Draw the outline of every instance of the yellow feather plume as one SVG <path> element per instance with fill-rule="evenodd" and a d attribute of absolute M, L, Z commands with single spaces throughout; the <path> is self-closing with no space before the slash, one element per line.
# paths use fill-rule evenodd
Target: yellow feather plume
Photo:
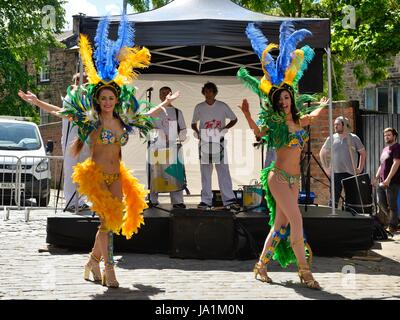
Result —
<path fill-rule="evenodd" d="M 292 85 L 293 81 L 295 78 L 297 74 L 300 69 L 304 59 L 304 53 L 301 49 L 297 49 L 291 54 L 293 55 L 291 64 L 290 65 L 285 72 L 285 75 L 284 82 L 290 85 Z"/>
<path fill-rule="evenodd" d="M 133 68 L 147 68 L 150 64 L 150 60 L 151 56 L 149 50 L 144 47 L 140 50 L 138 47 L 132 48 L 124 47 L 120 52 L 117 59 L 121 62 L 118 68 L 118 74 L 114 80 L 117 84 L 121 86 L 126 83 L 128 83 L 137 78 L 137 74 Z"/>
<path fill-rule="evenodd" d="M 272 85 L 271 81 L 264 76 L 263 77 L 262 79 L 261 79 L 259 88 L 267 95 L 268 95 L 272 87 Z"/>
<path fill-rule="evenodd" d="M 97 73 L 96 69 L 93 62 L 92 55 L 92 48 L 88 39 L 85 35 L 81 34 L 80 37 L 79 45 L 79 49 L 82 61 L 83 62 L 88 79 L 89 83 L 97 83 L 101 80 Z"/>
<path fill-rule="evenodd" d="M 270 43 L 263 52 L 262 57 L 261 64 L 262 62 L 262 68 L 265 75 L 268 75 L 268 73 L 265 68 L 265 56 L 273 49 L 279 48 L 278 47 L 278 45 L 273 43 Z"/>

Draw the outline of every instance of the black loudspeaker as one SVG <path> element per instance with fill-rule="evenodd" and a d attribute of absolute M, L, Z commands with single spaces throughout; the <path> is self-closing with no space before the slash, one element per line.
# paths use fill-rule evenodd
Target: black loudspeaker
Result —
<path fill-rule="evenodd" d="M 373 212 L 372 187 L 369 175 L 367 173 L 356 176 L 353 176 L 342 180 L 342 184 L 345 194 L 345 198 L 344 205 L 346 211 L 360 213 L 366 213 L 371 214 Z M 358 187 L 356 186 L 358 181 Z"/>
<path fill-rule="evenodd" d="M 209 212 L 192 209 L 180 210 L 182 209 L 175 209 L 171 211 L 170 230 L 171 239 L 170 244 L 170 256 L 174 258 L 188 258 L 211 259 L 235 259 L 236 255 L 235 218 L 233 213 L 226 211 L 215 211 Z"/>

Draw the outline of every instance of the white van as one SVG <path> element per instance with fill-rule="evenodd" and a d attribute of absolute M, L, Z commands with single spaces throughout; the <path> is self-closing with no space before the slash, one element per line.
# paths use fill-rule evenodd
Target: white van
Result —
<path fill-rule="evenodd" d="M 36 199 L 36 204 L 42 207 L 48 205 L 50 197 L 50 187 L 51 175 L 49 162 L 46 156 L 47 152 L 52 152 L 52 143 L 50 140 L 47 146 L 45 146 L 38 127 L 35 123 L 8 119 L 0 118 L 0 205 L 10 205 L 15 203 L 23 205 L 23 201 L 32 198 Z"/>

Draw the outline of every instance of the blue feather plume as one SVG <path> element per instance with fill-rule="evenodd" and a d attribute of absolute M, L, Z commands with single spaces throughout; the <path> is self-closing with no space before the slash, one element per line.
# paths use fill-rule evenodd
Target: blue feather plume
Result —
<path fill-rule="evenodd" d="M 273 82 L 277 84 L 281 83 L 284 78 L 284 74 L 286 69 L 282 66 L 288 63 L 284 60 L 286 60 L 289 58 L 285 55 L 284 50 L 285 44 L 290 35 L 295 31 L 294 26 L 292 22 L 290 21 L 285 21 L 281 23 L 280 30 L 279 29 L 280 33 L 279 39 L 280 39 L 279 46 L 279 50 L 280 50 L 278 58 L 277 56 L 276 67 L 276 71 L 277 75 L 275 81 Z"/>
<path fill-rule="evenodd" d="M 268 44 L 268 40 L 263 34 L 255 25 L 254 23 L 249 23 L 246 28 L 246 34 L 248 38 L 251 42 L 252 47 L 259 57 L 260 61 L 262 59 L 262 55 Z M 276 71 L 275 62 L 272 56 L 268 52 L 264 59 L 264 63 L 267 71 L 271 78 L 272 79 L 276 77 Z"/>
<path fill-rule="evenodd" d="M 280 30 L 280 53 L 277 60 L 277 69 L 278 73 L 277 82 L 278 83 L 282 82 L 284 78 L 286 69 L 288 68 L 292 61 L 291 53 L 295 50 L 298 43 L 302 41 L 305 37 L 313 35 L 310 31 L 306 29 L 302 29 L 295 31 L 293 24 L 289 21 L 285 21 L 287 22 L 282 23 Z"/>
<path fill-rule="evenodd" d="M 268 44 L 268 40 L 262 33 L 255 25 L 254 23 L 248 23 L 247 27 L 246 28 L 246 34 L 251 43 L 252 46 L 254 50 L 257 54 L 260 59 L 262 58 L 262 54 Z"/>
<path fill-rule="evenodd" d="M 95 49 L 94 56 L 97 72 L 102 79 L 105 79 L 106 68 L 108 57 L 110 42 L 109 44 L 108 33 L 109 21 L 108 17 L 104 17 L 99 23 L 96 31 L 96 35 L 94 39 L 95 43 Z"/>
<path fill-rule="evenodd" d="M 133 47 L 134 45 L 134 26 L 133 26 L 129 23 L 127 15 L 123 15 L 121 19 L 121 20 L 118 31 L 118 39 L 113 45 L 113 59 L 117 60 L 117 56 L 120 50 L 124 47 Z"/>
<path fill-rule="evenodd" d="M 115 78 L 116 74 L 117 76 L 117 71 L 118 61 L 115 61 L 117 60 L 113 58 L 113 47 L 115 43 L 116 42 L 109 39 L 108 42 L 108 48 L 106 64 L 103 71 L 103 75 L 102 79 L 108 82 Z"/>

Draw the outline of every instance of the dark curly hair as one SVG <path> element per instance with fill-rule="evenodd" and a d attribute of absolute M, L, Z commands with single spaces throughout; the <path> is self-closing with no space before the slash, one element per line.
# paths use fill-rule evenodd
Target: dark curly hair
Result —
<path fill-rule="evenodd" d="M 209 82 L 205 83 L 203 87 L 202 86 L 202 90 L 201 92 L 204 96 L 205 90 L 210 89 L 215 93 L 213 94 L 217 94 L 218 92 L 217 86 L 212 82 Z"/>

